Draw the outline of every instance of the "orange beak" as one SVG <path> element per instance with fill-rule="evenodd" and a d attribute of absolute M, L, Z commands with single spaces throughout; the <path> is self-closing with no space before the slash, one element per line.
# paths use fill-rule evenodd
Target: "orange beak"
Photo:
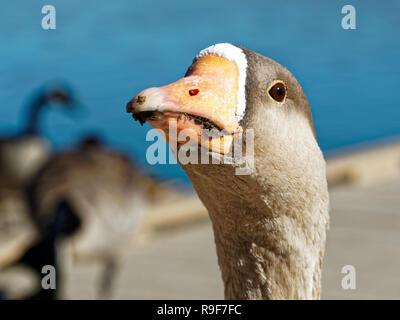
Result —
<path fill-rule="evenodd" d="M 236 63 L 220 56 L 210 54 L 197 59 L 190 67 L 185 77 L 171 84 L 162 87 L 146 89 L 133 98 L 127 105 L 127 112 L 132 113 L 134 118 L 142 123 L 146 121 L 154 128 L 163 130 L 168 138 L 170 130 L 179 133 L 185 130 L 185 135 L 197 140 L 198 144 L 212 151 L 224 154 L 229 153 L 234 135 L 243 133 L 237 119 L 236 114 L 239 71 Z"/>

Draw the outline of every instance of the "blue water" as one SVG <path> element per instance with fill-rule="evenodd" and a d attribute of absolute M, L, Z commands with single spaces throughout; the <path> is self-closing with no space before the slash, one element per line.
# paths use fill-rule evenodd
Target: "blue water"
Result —
<path fill-rule="evenodd" d="M 16 132 L 23 124 L 23 104 L 28 94 L 50 79 L 61 78 L 71 81 L 87 110 L 86 116 L 75 120 L 55 111 L 48 112 L 43 119 L 43 130 L 58 149 L 70 145 L 82 135 L 89 132 L 100 132 L 109 143 L 128 152 L 145 166 L 145 151 L 150 143 L 144 141 L 148 126 L 140 127 L 125 111 L 126 102 L 144 88 L 166 84 L 176 80 L 182 76 L 198 51 L 216 42 L 230 42 L 242 45 L 272 58 L 289 68 L 302 85 L 310 102 L 321 147 L 325 152 L 363 142 L 400 135 L 400 36 L 400 1 L 279 1 L 220 1 L 216 0 L 188 1 L 143 0 L 137 1 L 120 0 L 106 1 L 48 0 L 44 1 L 2 0 L 0 4 L 0 132 Z M 41 27 L 41 7 L 47 4 L 53 4 L 57 11 L 57 30 L 44 31 Z M 341 29 L 341 6 L 350 3 L 356 7 L 357 30 L 345 30 Z M 176 165 L 161 165 L 152 168 L 156 173 L 186 181 L 183 171 Z"/>

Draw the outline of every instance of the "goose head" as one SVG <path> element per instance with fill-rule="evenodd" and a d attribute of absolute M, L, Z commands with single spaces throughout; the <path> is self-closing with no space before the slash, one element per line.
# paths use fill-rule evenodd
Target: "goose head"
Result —
<path fill-rule="evenodd" d="M 222 43 L 210 47 L 203 50 L 198 54 L 182 79 L 162 87 L 146 89 L 134 97 L 127 105 L 127 111 L 132 113 L 134 118 L 142 123 L 146 121 L 155 128 L 163 130 L 167 135 L 171 129 L 176 129 L 178 133 L 184 130 L 199 144 L 213 152 L 226 154 L 230 151 L 235 137 L 240 137 L 246 129 L 252 129 L 256 131 L 258 138 L 266 140 L 263 145 L 267 145 L 271 142 L 283 139 L 280 135 L 290 133 L 304 135 L 303 130 L 315 137 L 311 114 L 307 100 L 300 85 L 291 73 L 285 68 L 274 61 L 247 49 L 230 44 Z M 206 129 L 220 133 L 203 140 Z"/>
<path fill-rule="evenodd" d="M 67 109 L 73 109 L 79 106 L 78 100 L 75 95 L 74 91 L 71 86 L 66 83 L 60 82 L 54 82 L 47 84 L 43 87 L 36 93 L 36 97 L 33 101 L 35 103 L 57 107 L 64 107 Z"/>
<path fill-rule="evenodd" d="M 39 120 L 42 110 L 49 107 L 56 109 L 66 110 L 75 115 L 82 107 L 71 87 L 66 82 L 50 82 L 38 90 L 31 99 L 28 100 L 28 123 L 23 135 L 38 135 Z"/>

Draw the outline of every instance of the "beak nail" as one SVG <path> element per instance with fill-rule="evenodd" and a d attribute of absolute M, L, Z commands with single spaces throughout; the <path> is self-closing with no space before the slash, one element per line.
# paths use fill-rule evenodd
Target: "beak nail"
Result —
<path fill-rule="evenodd" d="M 127 103 L 126 107 L 126 111 L 129 113 L 131 113 L 133 110 L 132 101 L 131 101 Z"/>

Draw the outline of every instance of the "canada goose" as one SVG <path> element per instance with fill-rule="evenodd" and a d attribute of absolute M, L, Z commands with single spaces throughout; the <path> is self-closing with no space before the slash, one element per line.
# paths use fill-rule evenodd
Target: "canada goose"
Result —
<path fill-rule="evenodd" d="M 147 208 L 146 179 L 132 165 L 130 159 L 121 153 L 116 152 L 103 146 L 96 138 L 91 137 L 84 140 L 74 149 L 56 154 L 49 160 L 32 180 L 27 189 L 27 195 L 29 206 L 29 210 L 40 234 L 46 234 L 50 224 L 54 219 L 53 214 L 61 201 L 69 205 L 80 221 L 80 227 L 70 236 L 73 255 L 76 261 L 99 261 L 104 264 L 104 272 L 101 278 L 99 292 L 100 298 L 109 298 L 111 294 L 112 283 L 119 260 L 130 244 L 135 231 L 139 228 Z"/>
<path fill-rule="evenodd" d="M 23 190 L 25 185 L 29 180 L 39 169 L 50 155 L 51 151 L 50 145 L 46 139 L 40 135 L 39 124 L 39 120 L 43 110 L 50 107 L 55 108 L 59 107 L 67 110 L 74 111 L 79 106 L 75 98 L 70 87 L 66 84 L 61 82 L 51 82 L 36 92 L 34 96 L 29 100 L 25 111 L 28 115 L 26 124 L 20 133 L 0 138 L 0 259 L 0 267 L 7 264 L 16 258 L 20 248 L 24 248 L 28 244 L 36 237 L 36 231 L 27 215 L 25 199 Z"/>
<path fill-rule="evenodd" d="M 222 159 L 242 137 L 244 147 L 254 143 L 254 157 L 246 155 L 232 157 L 222 164 L 181 164 L 209 213 L 212 222 L 218 258 L 225 290 L 225 299 L 319 299 L 321 292 L 321 272 L 329 217 L 328 213 L 329 201 L 325 171 L 325 162 L 317 142 L 308 101 L 300 85 L 288 70 L 276 62 L 252 51 L 232 44 L 222 43 L 204 49 L 197 55 L 183 79 L 163 87 L 146 89 L 133 98 L 127 105 L 127 111 L 133 113 L 133 117 L 141 122 L 147 121 L 155 128 L 163 130 L 168 138 L 168 132 L 186 130 L 186 135 L 194 139 L 197 146 L 209 150 L 208 155 L 213 159 Z M 220 134 L 202 139 L 204 128 L 218 130 Z M 247 175 L 237 175 L 236 169 L 244 163 L 251 169 Z M 253 129 L 254 142 L 244 132 L 248 129 Z M 172 148 L 181 149 L 185 144 L 170 144 Z"/>
<path fill-rule="evenodd" d="M 0 138 L 0 182 L 2 189 L 19 188 L 37 171 L 50 154 L 50 146 L 46 139 L 40 136 L 39 124 L 39 120 L 43 110 L 50 106 L 61 106 L 67 109 L 73 110 L 77 105 L 76 100 L 72 93 L 72 91 L 66 84 L 48 84 L 38 92 L 29 105 L 28 115 L 26 127 L 18 135 Z"/>

